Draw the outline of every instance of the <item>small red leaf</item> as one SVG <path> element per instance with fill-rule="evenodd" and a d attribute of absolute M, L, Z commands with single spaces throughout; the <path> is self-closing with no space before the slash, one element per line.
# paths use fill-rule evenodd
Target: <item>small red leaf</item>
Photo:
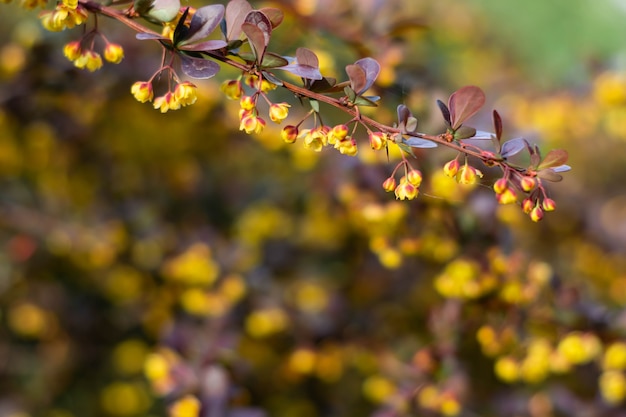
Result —
<path fill-rule="evenodd" d="M 346 72 L 350 80 L 350 86 L 355 93 L 361 91 L 367 84 L 366 74 L 364 70 L 359 66 L 354 64 L 346 65 Z"/>
<path fill-rule="evenodd" d="M 493 118 L 495 134 L 498 141 L 500 141 L 501 140 L 503 127 L 502 124 L 502 120 L 499 114 L 496 110 L 493 110 Z"/>
<path fill-rule="evenodd" d="M 486 99 L 483 91 L 479 87 L 473 86 L 466 86 L 453 93 L 449 99 L 448 106 L 450 113 L 452 129 L 455 130 L 460 127 L 462 123 L 477 113 L 484 104 Z"/>
<path fill-rule="evenodd" d="M 269 19 L 269 20 L 273 29 L 280 25 L 282 22 L 284 18 L 284 14 L 281 9 L 275 8 L 271 8 L 267 7 L 269 8 L 263 8 L 259 10 Z"/>
<path fill-rule="evenodd" d="M 315 68 L 319 68 L 319 62 L 318 58 L 314 52 L 306 48 L 301 47 L 296 50 L 296 59 L 298 64 L 307 66 Z"/>
<path fill-rule="evenodd" d="M 538 169 L 550 168 L 562 165 L 566 163 L 568 159 L 568 155 L 567 151 L 560 149 L 551 150 L 543 159 L 539 165 Z"/>

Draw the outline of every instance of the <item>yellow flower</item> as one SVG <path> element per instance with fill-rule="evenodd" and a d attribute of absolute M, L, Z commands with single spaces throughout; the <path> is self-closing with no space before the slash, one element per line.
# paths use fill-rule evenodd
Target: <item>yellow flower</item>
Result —
<path fill-rule="evenodd" d="M 270 107 L 269 112 L 269 116 L 272 121 L 276 123 L 281 123 L 288 115 L 290 105 L 286 103 L 273 103 Z"/>
<path fill-rule="evenodd" d="M 240 101 L 240 105 L 241 109 L 249 111 L 249 110 L 253 110 L 256 106 L 256 100 L 252 99 L 254 98 L 250 96 L 243 96 Z"/>
<path fill-rule="evenodd" d="M 452 178 L 455 177 L 458 172 L 459 168 L 459 163 L 457 159 L 455 159 L 448 162 L 444 165 L 444 172 L 447 176 Z"/>
<path fill-rule="evenodd" d="M 62 3 L 68 8 L 74 10 L 77 8 L 78 4 L 78 0 L 63 0 Z"/>
<path fill-rule="evenodd" d="M 233 100 L 237 100 L 241 98 L 244 92 L 242 86 L 241 82 L 238 80 L 226 80 L 220 85 L 220 89 L 229 99 Z"/>
<path fill-rule="evenodd" d="M 102 59 L 99 53 L 89 50 L 91 51 L 85 51 L 74 61 L 74 65 L 78 68 L 82 69 L 86 69 L 93 72 L 101 68 L 103 64 Z"/>
<path fill-rule="evenodd" d="M 143 103 L 147 101 L 151 101 L 153 98 L 153 91 L 152 84 L 149 82 L 139 81 L 134 83 L 131 87 L 131 93 L 139 102 Z"/>
<path fill-rule="evenodd" d="M 175 96 L 172 92 L 168 92 L 163 96 L 157 97 L 154 101 L 153 105 L 155 109 L 159 109 L 161 113 L 165 113 L 169 110 L 176 110 L 180 108 L 180 103 L 176 100 Z"/>
<path fill-rule="evenodd" d="M 254 133 L 258 134 L 261 133 L 266 124 L 263 119 L 254 115 L 249 115 L 242 118 L 240 125 L 240 130 L 244 130 L 248 134 Z"/>
<path fill-rule="evenodd" d="M 82 54 L 81 45 L 80 41 L 73 41 L 66 44 L 63 49 L 64 54 L 70 61 L 74 61 L 78 59 L 81 55 Z"/>
<path fill-rule="evenodd" d="M 296 141 L 298 134 L 298 129 L 297 127 L 292 125 L 288 125 L 283 128 L 281 132 L 281 137 L 285 143 L 293 143 Z"/>
<path fill-rule="evenodd" d="M 475 184 L 478 180 L 478 178 L 482 178 L 483 175 L 481 171 L 471 166 L 466 163 L 460 168 L 457 179 L 459 183 L 468 185 Z M 444 169 L 445 171 L 445 166 Z"/>
<path fill-rule="evenodd" d="M 107 61 L 116 64 L 120 63 L 124 57 L 124 51 L 121 45 L 113 43 L 108 43 L 104 50 L 104 56 Z"/>
<path fill-rule="evenodd" d="M 405 179 L 402 179 L 399 185 L 396 187 L 395 192 L 396 198 L 402 200 L 406 199 L 410 200 L 415 199 L 418 195 L 419 191 L 417 187 L 412 184 Z"/>
<path fill-rule="evenodd" d="M 177 85 L 174 92 L 175 98 L 179 102 L 181 106 L 192 105 L 197 99 L 197 86 L 190 82 L 184 82 Z"/>
<path fill-rule="evenodd" d="M 385 148 L 387 144 L 388 136 L 386 133 L 380 132 L 373 132 L 369 134 L 369 141 L 372 149 L 377 150 L 381 150 Z"/>

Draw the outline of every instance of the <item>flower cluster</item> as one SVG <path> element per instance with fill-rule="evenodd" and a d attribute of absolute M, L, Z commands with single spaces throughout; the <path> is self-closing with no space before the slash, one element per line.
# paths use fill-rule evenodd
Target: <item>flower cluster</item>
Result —
<path fill-rule="evenodd" d="M 73 62 L 76 67 L 82 69 L 86 69 L 93 72 L 101 68 L 103 64 L 102 55 L 92 49 L 83 49 L 82 42 L 80 41 L 71 41 L 65 45 L 63 50 L 64 54 L 69 60 Z M 113 43 L 107 43 L 103 52 L 105 60 L 111 63 L 117 64 L 121 62 L 124 56 L 124 51 L 121 45 Z"/>
<path fill-rule="evenodd" d="M 144 103 L 154 100 L 153 107 L 163 113 L 165 113 L 170 110 L 176 110 L 188 105 L 195 103 L 197 99 L 197 86 L 192 83 L 187 81 L 178 83 L 173 91 L 169 91 L 161 96 L 154 98 L 153 86 L 151 81 L 136 81 L 131 87 L 131 93 L 137 101 Z"/>
<path fill-rule="evenodd" d="M 411 168 L 407 169 L 405 175 L 401 177 L 398 184 L 394 176 L 395 172 L 382 183 L 382 188 L 388 192 L 394 192 L 396 199 L 403 200 L 413 200 L 419 195 L 419 188 L 422 182 L 423 178 L 421 171 Z M 408 166 L 408 164 L 403 161 L 396 167 L 396 171 L 402 165 Z"/>
<path fill-rule="evenodd" d="M 57 4 L 55 10 L 50 10 L 42 11 L 39 16 L 45 29 L 55 32 L 61 31 L 67 28 L 72 28 L 82 24 L 88 19 L 88 13 L 85 8 L 78 4 L 78 0 L 64 0 Z"/>

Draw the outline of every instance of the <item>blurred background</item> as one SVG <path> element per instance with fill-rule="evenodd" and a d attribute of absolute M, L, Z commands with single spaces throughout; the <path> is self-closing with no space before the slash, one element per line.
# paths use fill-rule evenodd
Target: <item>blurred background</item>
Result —
<path fill-rule="evenodd" d="M 287 56 L 303 45 L 319 54 L 323 74 L 345 80 L 344 66 L 366 55 L 376 58 L 384 68 L 374 89 L 383 103 L 366 114 L 391 125 L 397 104 L 405 103 L 419 119 L 421 132 L 439 133 L 443 127 L 435 103 L 465 85 L 478 85 L 486 92 L 488 104 L 469 124 L 490 131 L 492 108 L 503 116 L 505 139 L 523 136 L 546 152 L 557 147 L 569 150 L 571 170 L 560 183 L 548 185 L 558 209 L 534 224 L 517 205 L 497 206 L 491 187 L 499 172 L 476 165 L 486 173 L 482 186 L 464 188 L 442 174 L 442 165 L 456 155 L 444 149 L 421 150 L 414 163 L 425 175 L 419 199 L 401 203 L 380 188 L 396 163 L 370 150 L 364 133 L 357 157 L 343 156 L 331 149 L 316 154 L 301 144 L 283 145 L 279 126 L 268 126 L 260 136 L 239 133 L 238 105 L 219 92 L 220 82 L 240 75 L 225 67 L 215 79 L 196 82 L 200 97 L 195 105 L 165 115 L 131 97 L 130 85 L 149 78 L 160 65 L 161 51 L 156 43 L 136 41 L 132 30 L 100 17 L 97 28 L 125 48 L 125 60 L 92 73 L 78 70 L 62 54 L 63 45 L 80 37 L 83 27 L 52 34 L 41 27 L 36 10 L 27 11 L 15 0 L 0 8 L 0 417 L 146 416 L 207 417 L 498 416 L 625 416 L 626 380 L 626 82 L 626 3 L 619 0 L 496 1 L 348 0 L 252 2 L 253 7 L 274 6 L 285 11 L 285 21 L 273 34 L 270 50 Z M 306 111 L 295 98 L 276 90 L 270 97 L 293 104 L 289 121 Z M 323 108 L 324 121 L 330 125 L 348 120 L 342 114 Z"/>

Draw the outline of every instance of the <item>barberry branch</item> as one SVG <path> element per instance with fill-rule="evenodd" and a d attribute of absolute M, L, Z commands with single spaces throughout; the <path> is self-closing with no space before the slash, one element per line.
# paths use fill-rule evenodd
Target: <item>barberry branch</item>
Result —
<path fill-rule="evenodd" d="M 272 31 L 283 21 L 281 10 L 270 8 L 255 10 L 244 0 L 231 0 L 226 7 L 219 4 L 206 6 L 196 9 L 189 7 L 181 8 L 179 0 L 137 1 L 125 9 L 104 5 L 92 0 L 62 0 L 57 3 L 56 10 L 43 12 L 41 17 L 44 27 L 55 32 L 85 23 L 89 13 L 114 19 L 135 31 L 138 40 L 155 40 L 161 44 L 164 56 L 161 67 L 155 74 L 168 72 L 168 90 L 164 95 L 154 98 L 152 79 L 134 83 L 130 91 L 139 102 L 151 102 L 162 113 L 192 104 L 196 101 L 196 86 L 189 81 L 182 82 L 173 65 L 174 58 L 178 58 L 183 72 L 193 78 L 211 78 L 221 69 L 217 61 L 241 71 L 240 78 L 222 83 L 222 89 L 229 98 L 241 100 L 240 129 L 248 133 L 260 133 L 266 125 L 257 108 L 258 97 L 262 96 L 269 107 L 269 118 L 276 123 L 284 122 L 291 106 L 287 103 L 273 103 L 266 93 L 280 86 L 301 99 L 308 98 L 314 117 L 314 128 L 300 130 L 302 122 L 284 127 L 281 136 L 288 144 L 302 138 L 306 147 L 319 151 L 330 144 L 343 154 L 355 156 L 359 148 L 354 136 L 359 124 L 368 132 L 370 146 L 376 150 L 387 150 L 390 145 L 396 145 L 403 151 L 401 160 L 391 176 L 381 184 L 386 191 L 394 191 L 397 199 L 412 199 L 417 196 L 422 179 L 421 172 L 410 168 L 407 156 L 413 154 L 413 148 L 447 147 L 459 154 L 444 166 L 444 172 L 463 184 L 475 184 L 483 173 L 468 163 L 468 156 L 480 160 L 485 166 L 501 168 L 503 176 L 493 185 L 498 202 L 504 204 L 518 202 L 534 221 L 541 220 L 544 211 L 553 211 L 556 205 L 548 196 L 541 180 L 560 181 L 560 172 L 568 171 L 566 151 L 555 150 L 542 157 L 538 147 L 519 137 L 502 143 L 502 122 L 497 112 L 493 111 L 494 133 L 479 132 L 464 123 L 478 112 L 485 103 L 485 96 L 480 88 L 471 85 L 452 93 L 447 104 L 437 101 L 445 123 L 445 131 L 439 134 L 428 134 L 417 131 L 418 120 L 405 105 L 398 105 L 398 122 L 390 126 L 362 114 L 360 106 L 376 106 L 379 98 L 365 95 L 375 82 L 380 70 L 380 64 L 372 58 L 363 58 L 345 67 L 349 80 L 339 83 L 320 74 L 317 55 L 305 48 L 298 48 L 294 59 L 268 51 Z M 85 49 L 87 34 L 79 41 L 67 44 L 63 53 L 79 67 L 94 71 L 102 67 L 102 60 L 92 41 Z M 351 117 L 346 124 L 354 124 L 351 133 L 345 124 L 329 127 L 322 122 L 320 103 L 336 108 Z M 121 46 L 109 43 L 103 36 L 106 45 L 104 56 L 108 62 L 119 63 L 124 56 Z M 524 167 L 511 163 L 510 157 L 524 150 L 530 155 L 530 166 Z M 275 70 L 287 71 L 302 78 L 301 86 L 286 81 L 277 75 Z M 478 138 L 491 140 L 494 150 L 490 151 L 464 141 Z M 162 25 L 162 32 L 158 33 L 137 22 L 138 17 Z M 218 26 L 222 28 L 222 40 L 206 40 Z M 406 170 L 397 186 L 394 175 L 402 165 Z M 241 78 L 255 93 L 246 97 Z M 89 34 L 99 34 L 97 24 Z M 463 164 L 459 162 L 459 155 L 464 155 Z"/>

